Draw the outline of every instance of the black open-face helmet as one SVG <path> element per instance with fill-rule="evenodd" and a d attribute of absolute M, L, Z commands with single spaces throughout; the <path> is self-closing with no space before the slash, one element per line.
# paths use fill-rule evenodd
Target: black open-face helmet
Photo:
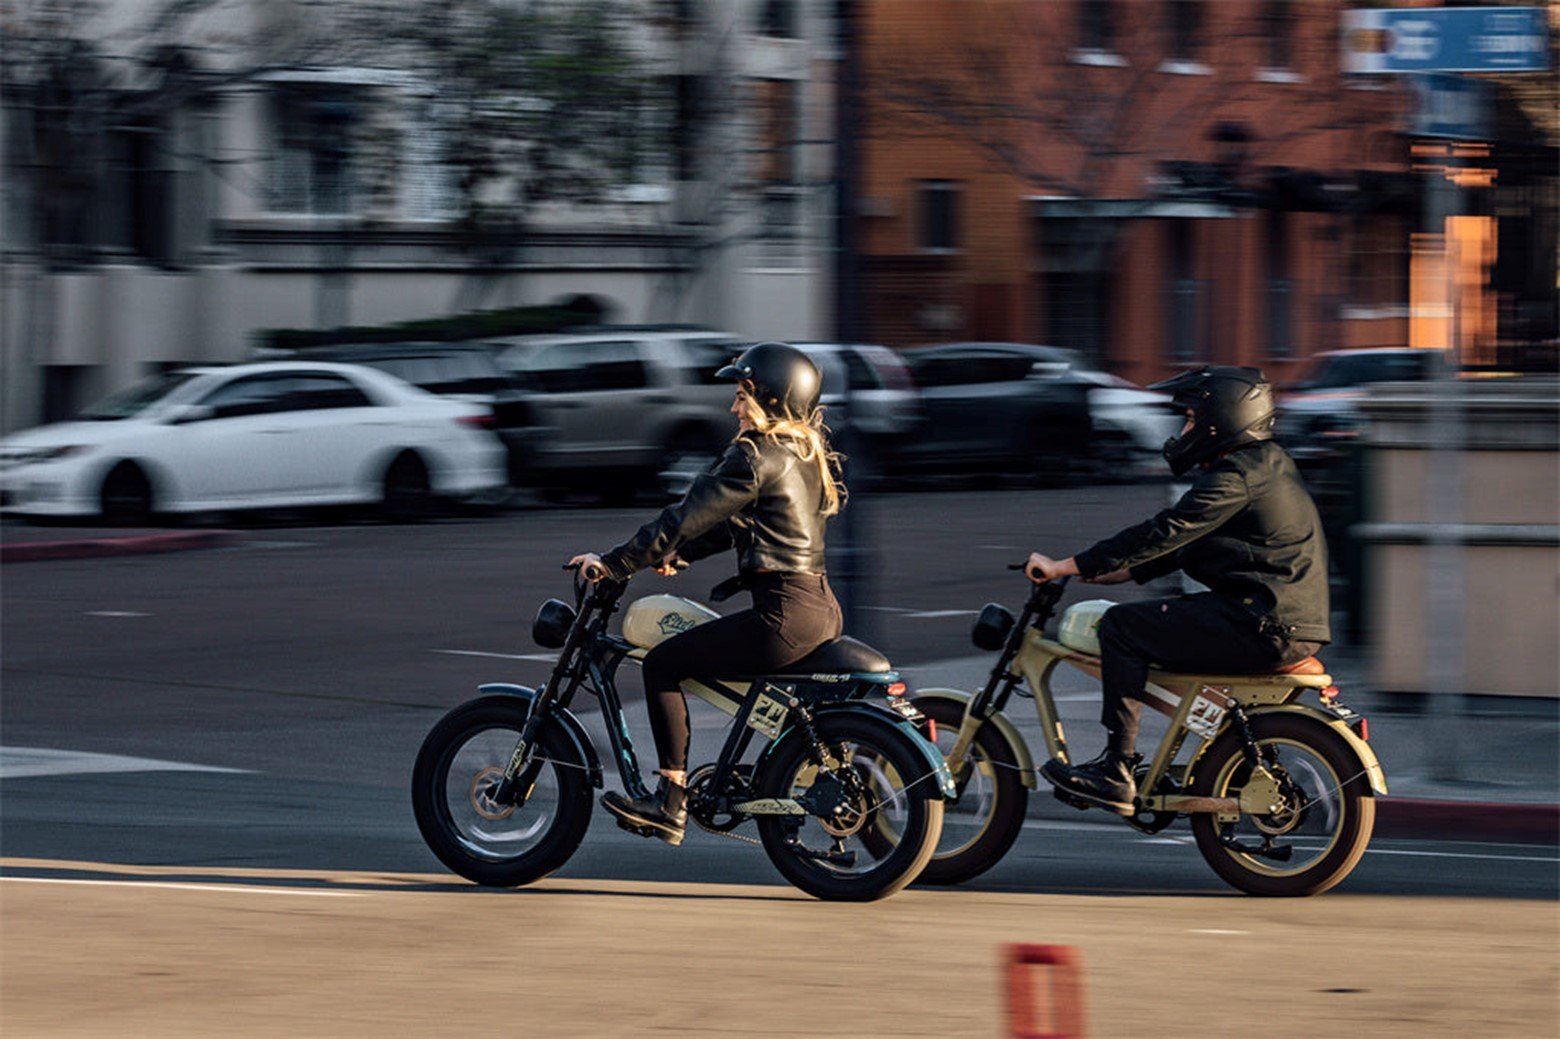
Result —
<path fill-rule="evenodd" d="M 749 382 L 754 398 L 764 412 L 773 418 L 809 421 L 818 407 L 822 383 L 822 373 L 816 364 L 801 350 L 783 343 L 763 342 L 750 347 L 728 364 L 717 371 L 716 377 Z"/>
<path fill-rule="evenodd" d="M 1230 450 L 1249 443 L 1271 439 L 1275 408 L 1271 386 L 1259 369 L 1253 367 L 1205 366 L 1153 385 L 1148 389 L 1169 392 L 1178 412 L 1192 412 L 1192 428 L 1167 440 L 1163 448 L 1163 453 L 1174 474 L 1180 476 L 1198 464 L 1209 461 Z"/>

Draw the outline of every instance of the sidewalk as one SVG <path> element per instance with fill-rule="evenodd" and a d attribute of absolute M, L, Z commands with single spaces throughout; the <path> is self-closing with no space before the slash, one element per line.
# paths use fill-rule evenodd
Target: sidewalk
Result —
<path fill-rule="evenodd" d="M 1368 717 L 1369 739 L 1385 773 L 1389 794 L 1378 801 L 1376 832 L 1381 837 L 1557 844 L 1560 840 L 1560 702 L 1464 696 L 1446 718 L 1430 714 L 1417 698 L 1387 696 L 1369 691 L 1366 663 L 1355 649 L 1341 648 L 1321 654 L 1347 705 Z M 1081 673 L 1061 665 L 1052 679 L 1058 711 L 1076 757 L 1089 758 L 1103 745 L 1098 684 Z M 982 655 L 903 669 L 913 689 L 942 687 L 973 691 L 983 686 L 995 657 Z M 1045 751 L 1032 700 L 1015 696 L 1004 712 L 1017 724 L 1039 765 Z M 1043 781 L 1031 801 L 1031 814 L 1076 821 L 1080 814 L 1054 800 Z M 1164 732 L 1167 718 L 1145 709 L 1140 747 L 1152 747 Z"/>

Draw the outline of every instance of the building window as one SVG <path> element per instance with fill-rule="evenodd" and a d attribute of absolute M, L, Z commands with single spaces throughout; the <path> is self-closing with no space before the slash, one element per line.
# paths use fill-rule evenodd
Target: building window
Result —
<path fill-rule="evenodd" d="M 759 25 L 759 33 L 764 36 L 791 39 L 799 37 L 799 14 L 795 0 L 765 0 L 760 14 Z"/>
<path fill-rule="evenodd" d="M 1293 40 L 1296 31 L 1295 6 L 1293 0 L 1263 0 L 1261 12 L 1261 22 L 1264 68 L 1270 72 L 1292 70 L 1294 53 Z"/>
<path fill-rule="evenodd" d="M 685 74 L 676 76 L 673 88 L 676 117 L 672 129 L 672 146 L 676 179 L 690 182 L 699 178 L 697 155 L 699 137 L 703 128 L 706 82 L 698 75 Z"/>
<path fill-rule="evenodd" d="M 1169 48 L 1167 57 L 1174 62 L 1190 62 L 1196 58 L 1200 49 L 1202 28 L 1205 14 L 1203 0 L 1167 0 L 1166 9 Z"/>
<path fill-rule="evenodd" d="M 959 216 L 960 186 L 957 182 L 944 180 L 926 180 L 918 183 L 918 222 L 916 230 L 916 245 L 921 251 L 938 252 L 950 252 L 959 248 Z"/>
<path fill-rule="evenodd" d="M 1078 35 L 1078 46 L 1079 50 L 1110 53 L 1115 51 L 1116 37 L 1115 10 L 1113 0 L 1079 0 L 1077 7 Z"/>
<path fill-rule="evenodd" d="M 1265 213 L 1266 237 L 1266 281 L 1267 353 L 1272 358 L 1289 358 L 1294 354 L 1292 311 L 1292 281 L 1290 275 L 1290 215 L 1284 211 L 1270 210 Z"/>
<path fill-rule="evenodd" d="M 1409 232 L 1402 217 L 1380 214 L 1358 216 L 1354 231 L 1354 246 L 1350 254 L 1350 296 L 1355 316 L 1394 316 L 1400 314 L 1408 299 Z"/>
<path fill-rule="evenodd" d="M 1187 361 L 1196 359 L 1200 353 L 1198 340 L 1201 324 L 1202 284 L 1195 276 L 1194 226 L 1191 220 L 1177 219 L 1168 222 L 1167 291 L 1168 340 L 1170 360 Z"/>
<path fill-rule="evenodd" d="M 353 153 L 352 136 L 361 112 L 351 93 L 337 90 L 300 88 L 290 85 L 278 89 L 270 99 L 275 148 L 270 185 L 270 209 L 279 213 L 340 214 L 351 212 L 353 202 L 352 163 Z"/>

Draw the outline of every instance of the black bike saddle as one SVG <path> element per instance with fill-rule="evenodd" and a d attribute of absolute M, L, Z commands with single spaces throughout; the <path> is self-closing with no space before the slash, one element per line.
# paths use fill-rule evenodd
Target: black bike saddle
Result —
<path fill-rule="evenodd" d="M 883 654 L 866 644 L 849 637 L 844 637 L 825 644 L 803 658 L 782 668 L 772 677 L 809 676 L 820 674 L 867 673 L 882 673 L 892 670 L 890 662 Z"/>

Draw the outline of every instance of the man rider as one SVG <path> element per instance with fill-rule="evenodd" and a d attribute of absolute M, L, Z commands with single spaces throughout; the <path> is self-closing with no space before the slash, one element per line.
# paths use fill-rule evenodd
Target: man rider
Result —
<path fill-rule="evenodd" d="M 1168 391 L 1187 419 L 1180 433 L 1166 442 L 1163 452 L 1175 476 L 1198 471 L 1192 486 L 1173 506 L 1064 560 L 1033 553 L 1025 571 L 1037 584 L 1072 574 L 1101 585 L 1150 579 L 1181 570 L 1210 589 L 1203 593 L 1112 606 L 1100 623 L 1102 711 L 1108 742 L 1099 757 L 1075 767 L 1053 758 L 1039 770 L 1054 786 L 1079 799 L 1129 815 L 1136 793 L 1134 769 L 1141 757 L 1134 750 L 1149 666 L 1182 672 L 1264 673 L 1307 659 L 1330 640 L 1327 549 L 1318 512 L 1292 459 L 1271 439 L 1275 409 L 1270 385 L 1257 368 L 1216 365 L 1186 372 L 1149 388 Z"/>

